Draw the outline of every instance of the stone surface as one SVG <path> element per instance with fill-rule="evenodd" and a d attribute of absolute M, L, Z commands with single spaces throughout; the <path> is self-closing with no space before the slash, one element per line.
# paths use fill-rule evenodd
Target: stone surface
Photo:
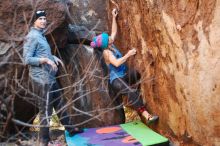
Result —
<path fill-rule="evenodd" d="M 96 35 L 94 31 L 91 31 L 89 30 L 84 26 L 73 25 L 69 24 L 68 27 L 68 43 L 71 44 L 81 44 L 81 43 L 85 44 L 90 45 L 90 43 Z"/>
<path fill-rule="evenodd" d="M 72 4 L 73 3 L 71 7 L 70 8 L 69 14 L 70 18 L 70 23 L 76 25 L 80 25 L 84 26 L 90 30 L 93 30 L 97 32 L 97 33 L 108 30 L 108 20 L 107 22 L 108 17 L 107 13 L 108 7 L 108 1 L 98 0 L 71 0 Z"/>
<path fill-rule="evenodd" d="M 214 145 L 216 146 L 220 144 L 220 102 L 219 98 L 220 92 L 220 78 L 219 74 L 220 70 L 220 58 L 219 41 L 220 21 L 219 12 L 220 0 L 201 1 L 197 0 L 191 1 L 170 1 L 150 0 L 126 1 L 114 0 L 118 3 L 120 10 L 118 20 L 119 30 L 117 43 L 125 52 L 132 47 L 137 47 L 137 55 L 130 60 L 130 64 L 138 69 L 143 78 L 142 87 L 143 96 L 150 111 L 159 115 L 160 119 L 159 125 L 153 127 L 172 140 L 178 145 Z M 115 6 L 110 2 L 110 9 Z"/>

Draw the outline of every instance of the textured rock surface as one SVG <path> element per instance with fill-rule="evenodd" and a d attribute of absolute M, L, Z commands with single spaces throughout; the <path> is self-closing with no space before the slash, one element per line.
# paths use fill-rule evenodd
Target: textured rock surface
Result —
<path fill-rule="evenodd" d="M 88 30 L 85 26 L 71 25 L 70 23 L 68 26 L 68 43 L 71 44 L 83 44 L 81 43 L 85 44 L 90 45 L 90 43 L 96 35 L 97 34 L 93 31 Z"/>
<path fill-rule="evenodd" d="M 98 32 L 103 31 L 108 29 L 108 23 L 107 19 L 108 19 L 107 15 L 108 5 L 108 1 L 98 0 L 71 0 L 72 4 L 73 3 L 72 7 L 70 7 L 70 15 L 72 19 L 71 18 L 71 23 L 77 25 L 82 25 L 86 27 L 90 30 L 94 30 Z"/>
<path fill-rule="evenodd" d="M 154 127 L 159 131 L 172 139 L 181 145 L 220 145 L 220 95 L 220 78 L 219 74 L 220 70 L 220 52 L 219 47 L 220 35 L 220 19 L 219 14 L 220 0 L 201 1 L 197 0 L 189 1 L 180 0 L 180 1 L 141 0 L 133 1 L 124 1 L 116 0 L 120 8 L 120 12 L 118 21 L 120 32 L 119 31 L 120 38 L 117 43 L 125 51 L 132 47 L 136 47 L 138 51 L 137 55 L 130 60 L 130 64 L 135 66 L 142 75 L 143 79 L 142 86 L 143 96 L 150 110 L 155 113 L 159 114 L 160 118 L 159 125 Z M 147 79 L 152 79 L 152 81 L 146 80 Z"/>

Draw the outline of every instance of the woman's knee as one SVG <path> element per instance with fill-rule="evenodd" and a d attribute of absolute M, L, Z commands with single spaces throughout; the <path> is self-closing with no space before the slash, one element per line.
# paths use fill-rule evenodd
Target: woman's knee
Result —
<path fill-rule="evenodd" d="M 124 89 L 125 88 L 125 84 L 122 79 L 118 78 L 120 79 L 115 79 L 112 83 L 112 89 L 117 91 L 117 92 Z"/>

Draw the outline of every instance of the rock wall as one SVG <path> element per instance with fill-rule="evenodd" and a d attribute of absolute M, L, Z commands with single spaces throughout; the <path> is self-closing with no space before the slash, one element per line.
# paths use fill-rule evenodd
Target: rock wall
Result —
<path fill-rule="evenodd" d="M 72 7 L 70 7 L 69 11 L 70 19 L 71 17 L 70 22 L 73 24 L 81 25 L 86 27 L 90 30 L 97 31 L 95 32 L 100 32 L 108 30 L 107 20 L 108 20 L 107 14 L 108 6 L 108 1 L 98 0 L 70 0 L 72 3 Z"/>
<path fill-rule="evenodd" d="M 125 52 L 132 47 L 137 47 L 137 55 L 129 60 L 129 64 L 136 67 L 142 75 L 142 94 L 147 106 L 151 112 L 156 113 L 160 116 L 160 123 L 153 128 L 171 139 L 178 145 L 206 145 L 211 146 L 220 144 L 220 89 L 220 78 L 219 74 L 220 70 L 220 36 L 220 18 L 219 14 L 220 0 L 199 1 L 201 0 L 186 1 L 182 0 L 178 1 L 145 0 L 136 0 L 126 1 L 114 0 L 118 3 L 120 10 L 118 20 L 119 30 L 117 44 Z M 110 1 L 110 8 L 116 7 Z"/>

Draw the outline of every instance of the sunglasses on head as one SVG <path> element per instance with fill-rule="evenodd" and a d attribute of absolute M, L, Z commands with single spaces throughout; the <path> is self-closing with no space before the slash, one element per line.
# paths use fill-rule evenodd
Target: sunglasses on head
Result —
<path fill-rule="evenodd" d="M 36 11 L 36 14 L 45 13 L 45 11 L 43 10 L 40 10 Z"/>

